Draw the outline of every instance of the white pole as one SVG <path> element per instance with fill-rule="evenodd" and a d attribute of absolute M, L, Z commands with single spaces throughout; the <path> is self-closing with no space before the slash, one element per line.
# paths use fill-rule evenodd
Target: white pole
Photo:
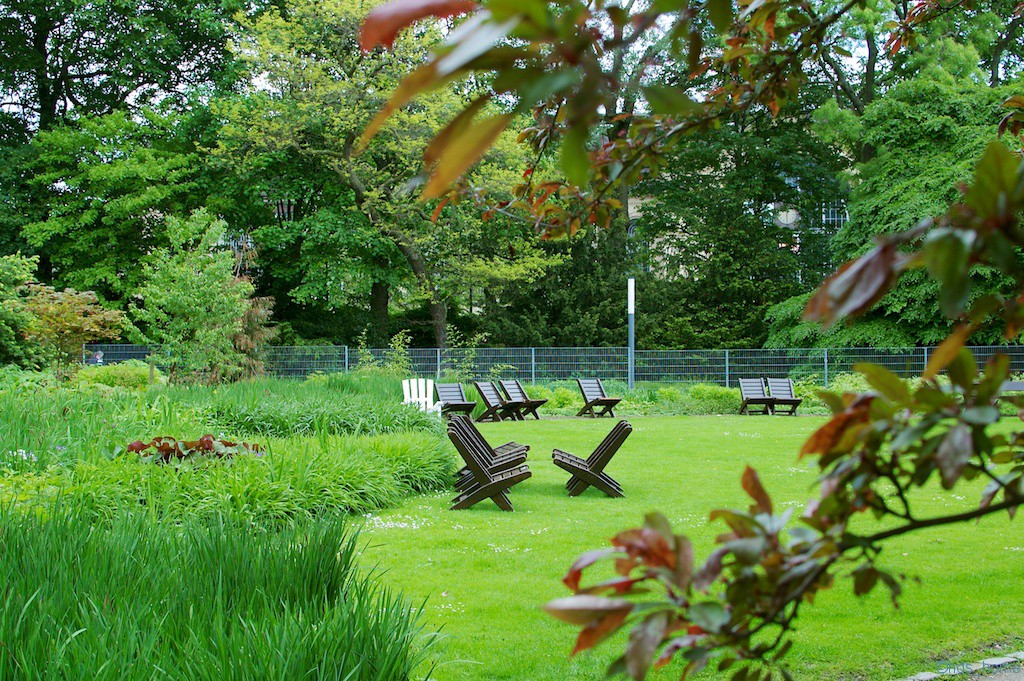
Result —
<path fill-rule="evenodd" d="M 628 278 L 627 295 L 628 329 L 628 385 L 631 390 L 634 386 L 635 370 L 635 325 L 634 321 L 635 313 L 635 278 Z"/>

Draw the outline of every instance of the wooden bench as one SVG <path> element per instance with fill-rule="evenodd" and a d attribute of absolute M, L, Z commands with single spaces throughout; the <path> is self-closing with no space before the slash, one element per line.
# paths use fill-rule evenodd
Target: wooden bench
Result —
<path fill-rule="evenodd" d="M 464 415 L 453 415 L 450 420 L 449 427 L 459 431 L 465 441 L 477 451 L 482 461 L 489 471 L 496 472 L 506 470 L 525 463 L 529 446 L 511 441 L 493 449 L 475 426 L 470 418 Z M 457 486 L 471 474 L 469 467 L 463 467 L 457 474 Z"/>
<path fill-rule="evenodd" d="M 802 398 L 796 397 L 792 380 L 788 378 L 768 378 L 767 381 L 770 395 L 774 402 L 771 410 L 773 414 L 778 413 L 780 407 L 789 410 L 781 412 L 791 415 L 795 415 L 797 408 L 802 402 Z"/>
<path fill-rule="evenodd" d="M 403 387 L 404 398 L 403 403 L 415 406 L 421 411 L 440 411 L 441 407 L 440 402 L 435 402 L 433 398 L 434 388 L 434 381 L 430 379 L 421 379 L 404 379 L 402 383 Z"/>
<path fill-rule="evenodd" d="M 453 413 L 459 413 L 470 414 L 476 408 L 476 402 L 467 399 L 463 386 L 459 383 L 437 383 L 435 387 L 438 400 L 441 405 L 441 411 L 443 415 L 449 415 Z"/>
<path fill-rule="evenodd" d="M 502 380 L 498 383 L 510 401 L 524 403 L 521 411 L 522 417 L 532 414 L 535 418 L 539 420 L 537 409 L 548 401 L 547 399 L 531 399 L 525 392 L 521 384 L 518 380 Z"/>
<path fill-rule="evenodd" d="M 770 414 L 776 401 L 766 393 L 764 381 L 759 378 L 738 378 L 742 401 L 738 414 Z"/>
<path fill-rule="evenodd" d="M 595 418 L 607 415 L 611 417 L 615 417 L 613 409 L 621 400 L 621 398 L 612 398 L 607 396 L 600 379 L 576 379 L 583 396 L 584 406 L 577 414 L 577 416 L 587 416 Z M 601 407 L 601 411 L 595 411 Z"/>
<path fill-rule="evenodd" d="M 1000 400 L 1011 397 L 1010 395 L 1005 395 L 1006 392 L 1017 392 L 1024 391 L 1024 381 L 1007 380 L 1002 383 L 1000 390 L 1000 396 L 996 399 Z"/>
<path fill-rule="evenodd" d="M 519 401 L 507 400 L 503 398 L 494 382 L 475 381 L 474 385 L 480 395 L 486 409 L 477 419 L 478 422 L 489 421 L 499 421 L 509 418 L 516 420 L 523 420 L 522 410 L 526 404 Z"/>
<path fill-rule="evenodd" d="M 447 431 L 449 437 L 466 464 L 468 475 L 458 481 L 456 487 L 459 493 L 452 501 L 451 510 L 459 510 L 468 508 L 489 497 L 503 511 L 514 511 L 506 493 L 514 485 L 530 477 L 531 473 L 525 464 L 516 465 L 503 469 L 488 464 L 482 450 L 468 438 L 455 422 L 459 418 L 454 418 L 449 423 Z"/>
<path fill-rule="evenodd" d="M 589 457 L 585 460 L 563 451 L 556 449 L 552 452 L 553 463 L 573 475 L 565 485 L 570 496 L 578 496 L 592 485 L 611 497 L 624 497 L 621 485 L 605 472 L 605 468 L 632 431 L 631 425 L 623 419 L 617 423 Z"/>

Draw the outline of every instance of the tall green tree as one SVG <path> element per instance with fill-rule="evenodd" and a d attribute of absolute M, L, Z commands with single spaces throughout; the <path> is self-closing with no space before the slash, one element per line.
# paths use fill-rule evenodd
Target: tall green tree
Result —
<path fill-rule="evenodd" d="M 838 173 L 842 165 L 836 152 L 809 131 L 814 92 L 807 92 L 804 106 L 792 105 L 785 118 L 776 119 L 762 109 L 734 115 L 718 129 L 682 142 L 670 151 L 665 170 L 654 179 L 639 184 L 637 191 L 649 195 L 636 222 L 636 235 L 647 244 L 647 267 L 667 282 L 676 295 L 673 312 L 661 317 L 689 347 L 759 347 L 766 338 L 763 316 L 768 307 L 820 281 L 831 268 L 829 236 L 821 223 L 822 207 L 841 194 Z"/>
<path fill-rule="evenodd" d="M 84 117 L 72 124 L 40 132 L 34 141 L 33 184 L 45 202 L 45 218 L 22 226 L 23 237 L 47 257 L 51 265 L 53 281 L 57 286 L 96 291 L 102 298 L 120 304 L 141 284 L 139 261 L 155 247 L 167 246 L 166 216 L 183 216 L 204 204 L 207 193 L 200 182 L 201 160 L 178 115 L 162 115 L 146 109 L 135 117 L 123 111 L 97 117 Z"/>
<path fill-rule="evenodd" d="M 262 182 L 269 187 L 278 182 L 283 191 L 273 193 L 272 200 L 306 201 L 308 214 L 288 227 L 304 231 L 306 273 L 296 295 L 359 297 L 370 300 L 377 321 L 385 318 L 389 299 L 399 284 L 428 305 L 435 343 L 444 347 L 452 296 L 469 285 L 468 277 L 483 270 L 494 277 L 529 279 L 544 269 L 528 228 L 497 217 L 484 228 L 469 204 L 441 206 L 436 211 L 416 201 L 410 190 L 420 178 L 419 155 L 440 126 L 445 114 L 466 102 L 456 86 L 440 88 L 411 107 L 403 107 L 364 151 L 357 150 L 357 138 L 405 72 L 423 60 L 437 33 L 416 34 L 398 41 L 393 52 L 362 53 L 358 46 L 358 28 L 367 8 L 345 1 L 315 2 L 304 0 L 292 4 L 286 12 L 268 13 L 246 24 L 246 36 L 238 50 L 254 79 L 246 96 L 223 102 L 220 111 L 228 122 L 222 134 L 221 153 L 247 170 L 265 166 Z M 522 157 L 508 139 L 500 143 L 473 178 L 481 187 L 509 186 Z M 301 176 L 276 175 L 282 164 L 304 167 Z M 295 195 L 300 183 L 309 191 Z"/>
<path fill-rule="evenodd" d="M 831 103 L 818 111 L 816 129 L 847 151 L 868 146 L 872 151 L 869 158 L 853 166 L 850 175 L 849 221 L 833 240 L 839 261 L 861 256 L 872 247 L 873 238 L 911 228 L 924 216 L 937 215 L 959 196 L 958 185 L 972 176 L 975 160 L 996 133 L 1002 102 L 1017 91 L 1011 86 L 989 87 L 979 69 L 975 48 L 942 40 L 910 61 L 928 61 L 908 78 L 896 83 L 872 101 L 860 117 Z M 952 323 L 934 308 L 941 284 L 921 271 L 912 271 L 852 328 L 836 327 L 827 330 L 799 320 L 806 294 L 770 311 L 770 346 L 832 345 L 874 345 L 878 346 L 936 344 L 948 335 Z M 981 268 L 972 273 L 974 296 L 1007 291 L 1012 282 L 991 269 Z M 982 343 L 1000 343 L 1001 331 L 994 325 L 978 330 L 976 340 Z"/>
<path fill-rule="evenodd" d="M 0 97 L 34 127 L 46 130 L 72 115 L 102 115 L 125 107 L 177 96 L 182 90 L 192 86 L 225 82 L 230 63 L 227 42 L 232 13 L 249 8 L 244 3 L 172 0 L 155 3 L 121 2 L 117 0 L 5 0 L 0 6 L 0 53 L 6 56 L 0 74 Z"/>

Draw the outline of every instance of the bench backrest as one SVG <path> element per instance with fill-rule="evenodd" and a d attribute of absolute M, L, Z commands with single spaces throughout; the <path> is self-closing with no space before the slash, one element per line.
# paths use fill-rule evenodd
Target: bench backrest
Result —
<path fill-rule="evenodd" d="M 589 402 L 598 399 L 602 399 L 607 397 L 600 379 L 577 379 L 578 384 L 584 397 L 585 401 Z"/>
<path fill-rule="evenodd" d="M 505 401 L 501 396 L 497 388 L 493 382 L 479 382 L 473 382 L 486 406 L 490 407 L 502 405 Z"/>
<path fill-rule="evenodd" d="M 476 445 L 469 440 L 463 431 L 450 421 L 447 430 L 447 434 L 461 456 L 474 479 L 481 483 L 489 482 L 491 478 L 487 472 L 487 464 Z"/>
<path fill-rule="evenodd" d="M 1009 380 L 1004 382 L 1000 388 L 1001 392 L 1010 391 L 1024 391 L 1024 381 L 1017 381 Z"/>
<path fill-rule="evenodd" d="M 757 398 L 766 398 L 765 385 L 762 379 L 758 378 L 740 378 L 739 381 L 742 399 Z"/>
<path fill-rule="evenodd" d="M 782 399 L 795 399 L 795 394 L 792 380 L 788 378 L 768 378 L 769 389 L 772 397 Z"/>
<path fill-rule="evenodd" d="M 493 458 L 494 452 L 490 445 L 475 426 L 471 418 L 465 415 L 459 415 L 451 416 L 448 428 L 458 431 L 467 442 L 473 445 L 476 450 L 483 456 L 485 460 Z"/>
<path fill-rule="evenodd" d="M 433 406 L 434 381 L 430 379 L 403 379 L 404 404 L 414 404 L 422 411 L 429 411 Z"/>
<path fill-rule="evenodd" d="M 512 379 L 514 380 L 502 380 L 499 382 L 501 387 L 512 401 L 528 402 L 529 400 L 523 388 L 518 380 Z"/>
<path fill-rule="evenodd" d="M 445 403 L 467 403 L 470 401 L 466 398 L 463 386 L 459 383 L 437 383 L 435 387 L 439 401 Z"/>
<path fill-rule="evenodd" d="M 620 420 L 611 430 L 590 456 L 587 460 L 587 467 L 594 468 L 603 469 L 618 450 L 631 433 L 632 429 L 631 425 L 625 420 Z"/>

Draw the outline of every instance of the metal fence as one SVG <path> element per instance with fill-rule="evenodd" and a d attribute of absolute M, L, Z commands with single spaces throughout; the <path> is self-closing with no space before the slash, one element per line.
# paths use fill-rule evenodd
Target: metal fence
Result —
<path fill-rule="evenodd" d="M 697 382 L 736 386 L 736 379 L 752 377 L 786 377 L 811 380 L 827 386 L 832 376 L 849 371 L 859 362 L 875 362 L 904 377 L 920 375 L 934 347 L 902 348 L 671 350 L 636 350 L 635 355 L 635 379 L 640 382 Z M 409 349 L 401 359 L 406 362 L 411 374 L 438 379 L 446 376 L 514 378 L 530 382 L 561 380 L 585 377 L 627 381 L 629 367 L 627 347 L 606 348 L 537 348 Z M 395 362 L 386 349 L 359 350 L 342 346 L 269 347 L 264 358 L 267 373 L 282 377 L 303 377 L 315 372 L 347 372 L 369 362 Z M 92 362 L 100 351 L 103 363 L 114 363 L 131 359 L 147 360 L 151 349 L 138 345 L 88 345 L 83 348 L 83 362 Z M 971 348 L 980 364 L 999 351 L 1010 356 L 1012 373 L 1024 372 L 1024 346 L 977 346 Z M 153 358 L 159 367 L 162 360 L 157 353 Z"/>

